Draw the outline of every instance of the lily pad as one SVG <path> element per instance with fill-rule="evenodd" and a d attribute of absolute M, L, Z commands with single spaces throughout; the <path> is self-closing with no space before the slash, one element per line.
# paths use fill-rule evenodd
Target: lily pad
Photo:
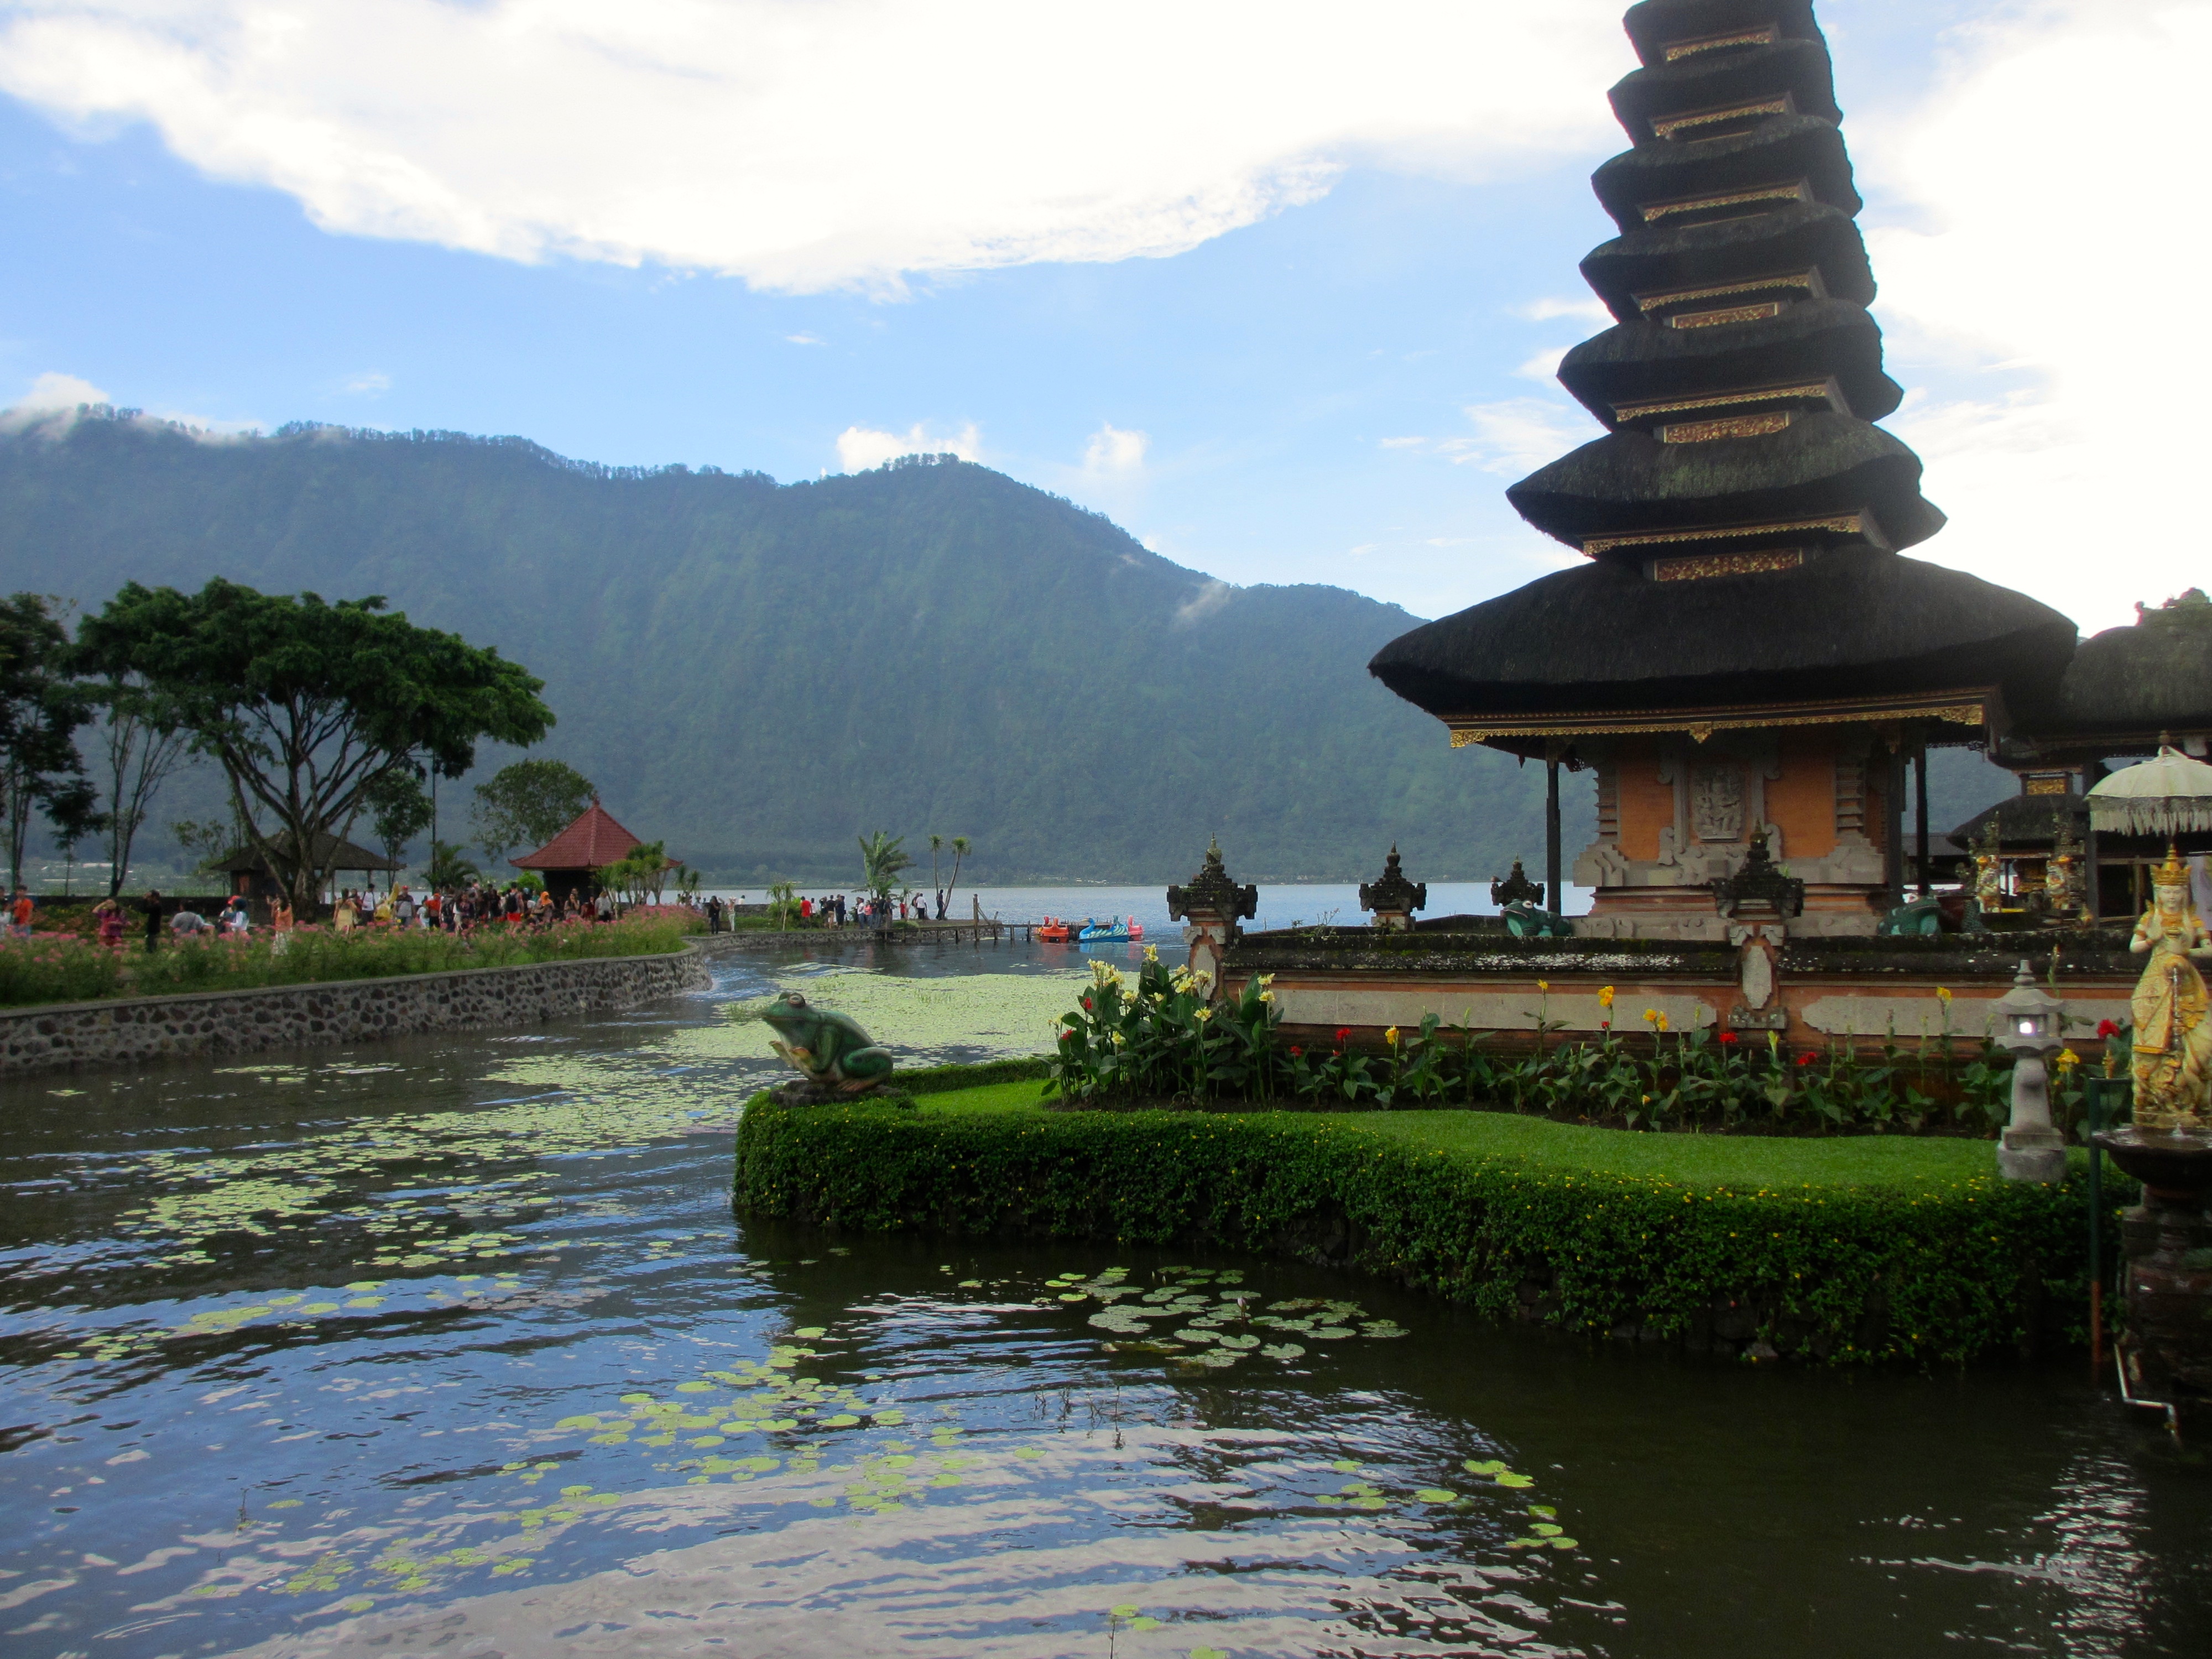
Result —
<path fill-rule="evenodd" d="M 1282 1344 L 1264 1346 L 1258 1350 L 1264 1357 L 1280 1361 L 1290 1361 L 1302 1357 L 1307 1351 L 1298 1344 Z"/>
<path fill-rule="evenodd" d="M 1425 1487 L 1416 1491 L 1414 1497 L 1421 1502 L 1430 1504 L 1449 1504 L 1456 1501 L 1457 1494 L 1450 1490 L 1437 1487 Z"/>

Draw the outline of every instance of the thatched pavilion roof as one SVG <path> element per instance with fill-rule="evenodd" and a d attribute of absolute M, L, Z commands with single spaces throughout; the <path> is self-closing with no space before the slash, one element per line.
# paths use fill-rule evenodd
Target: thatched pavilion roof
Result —
<path fill-rule="evenodd" d="M 2075 641 L 2074 623 L 2034 599 L 1964 573 L 1894 554 L 1848 547 L 1832 550 L 1794 570 L 1655 583 L 1635 567 L 1602 561 L 1540 578 L 1506 594 L 1401 635 L 1372 659 L 1369 671 L 1400 696 L 1444 720 L 1494 714 L 1644 709 L 1881 696 L 1979 685 L 2001 687 L 2008 702 L 2033 704 L 2063 672 Z"/>

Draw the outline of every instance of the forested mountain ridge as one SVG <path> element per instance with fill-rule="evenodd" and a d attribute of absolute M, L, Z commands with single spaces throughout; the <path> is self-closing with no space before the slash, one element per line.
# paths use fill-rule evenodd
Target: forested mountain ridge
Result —
<path fill-rule="evenodd" d="M 0 582 L 99 605 L 127 580 L 193 588 L 218 574 L 268 591 L 385 595 L 415 620 L 495 646 L 544 678 L 560 724 L 544 750 L 580 767 L 630 828 L 729 879 L 848 878 L 856 832 L 969 835 L 978 880 L 1182 878 L 1216 834 L 1240 878 L 1279 880 L 1370 877 L 1395 841 L 1416 878 L 1483 878 L 1540 848 L 1540 778 L 1486 750 L 1450 750 L 1442 729 L 1369 678 L 1367 658 L 1417 618 L 1346 590 L 1317 586 L 1231 587 L 1154 555 L 1105 518 L 977 465 L 941 459 L 781 486 L 766 475 L 601 467 L 567 461 L 522 440 L 292 427 L 269 436 L 215 440 L 163 423 L 98 412 L 0 433 Z"/>

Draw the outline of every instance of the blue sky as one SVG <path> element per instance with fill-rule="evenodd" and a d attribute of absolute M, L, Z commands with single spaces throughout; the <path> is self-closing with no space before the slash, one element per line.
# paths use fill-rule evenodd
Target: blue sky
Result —
<path fill-rule="evenodd" d="M 1511 587 L 1571 556 L 1519 524 L 1503 486 L 1595 431 L 1545 374 L 1559 351 L 1599 326 L 1573 265 L 1607 231 L 1585 179 L 1623 140 L 1603 118 L 1603 88 L 1632 64 L 1613 4 L 1565 0 L 1531 33 L 1522 5 L 1303 7 L 1115 9 L 951 4 L 912 41 L 881 3 L 643 1 L 615 12 L 552 0 L 332 8 L 300 0 L 0 0 L 0 404 L 104 398 L 222 431 L 297 420 L 524 434 L 565 454 L 615 463 L 689 462 L 805 477 L 912 448 L 951 448 L 1109 514 L 1164 555 L 1231 581 L 1330 581 L 1436 616 Z M 2205 349 L 2079 297 L 2142 291 L 2145 265 L 2188 254 L 2200 234 L 2154 159 L 2177 153 L 2212 14 L 2205 3 L 1998 6 L 1834 0 L 1824 6 L 1899 377 L 1915 395 L 1889 425 L 1921 449 L 1953 527 L 1919 554 L 2026 588 L 2094 629 L 2206 576 L 2183 453 L 2152 489 Z M 2128 98 L 2148 131 L 2052 118 L 2053 106 Z M 2123 465 L 2135 476 L 2122 509 L 2108 482 Z"/>

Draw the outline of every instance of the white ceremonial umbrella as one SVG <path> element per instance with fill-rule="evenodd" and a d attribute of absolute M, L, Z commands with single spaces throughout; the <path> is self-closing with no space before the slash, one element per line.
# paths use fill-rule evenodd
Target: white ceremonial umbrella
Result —
<path fill-rule="evenodd" d="M 2171 836 L 2187 832 L 2212 830 L 2212 766 L 2191 758 L 2169 745 L 2162 745 L 2156 757 L 2121 769 L 2094 785 L 2088 795 L 2092 825 L 2098 830 L 2131 836 Z"/>

